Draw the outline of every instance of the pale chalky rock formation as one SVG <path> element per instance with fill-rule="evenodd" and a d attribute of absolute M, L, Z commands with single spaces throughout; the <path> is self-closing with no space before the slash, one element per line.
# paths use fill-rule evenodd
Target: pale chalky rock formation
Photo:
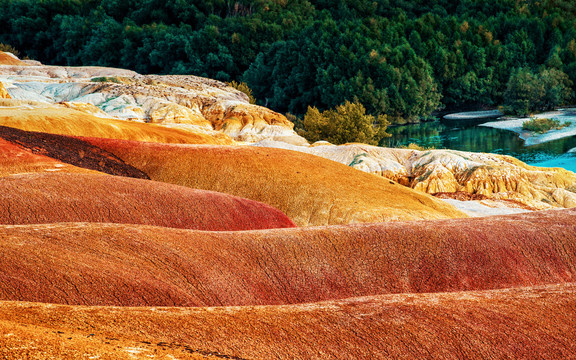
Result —
<path fill-rule="evenodd" d="M 384 177 L 415 189 L 432 194 L 441 193 L 465 193 L 482 195 L 489 199 L 523 204 L 525 208 L 536 210 L 576 206 L 576 193 L 569 190 L 576 189 L 576 174 L 560 168 L 543 168 L 530 166 L 512 157 L 494 154 L 465 152 L 449 150 L 430 150 L 422 151 L 407 149 L 383 148 L 361 144 L 329 145 L 320 145 L 308 147 L 294 146 L 267 140 L 255 144 L 260 146 L 279 147 L 300 151 L 330 159 L 350 166 L 356 169 Z"/>
<path fill-rule="evenodd" d="M 263 107 L 250 104 L 246 95 L 222 82 L 193 76 L 175 75 L 141 75 L 129 70 L 99 67 L 65 67 L 11 63 L 0 67 L 0 80 L 9 84 L 7 91 L 13 99 L 28 101 L 38 101 L 48 103 L 64 103 L 68 106 L 98 116 L 105 116 L 117 119 L 157 124 L 167 127 L 175 127 L 205 134 L 223 133 L 238 141 L 254 142 L 269 138 L 304 146 L 308 142 L 293 131 L 293 125 L 285 116 Z M 84 104 L 90 104 L 100 109 L 99 113 Z"/>
<path fill-rule="evenodd" d="M 220 130 L 238 141 L 255 142 L 264 139 L 271 139 L 298 145 L 307 145 L 307 141 L 294 133 L 293 129 L 293 124 L 283 115 L 272 111 L 266 108 L 238 101 L 217 102 L 205 112 L 205 116 L 214 124 L 215 129 Z"/>

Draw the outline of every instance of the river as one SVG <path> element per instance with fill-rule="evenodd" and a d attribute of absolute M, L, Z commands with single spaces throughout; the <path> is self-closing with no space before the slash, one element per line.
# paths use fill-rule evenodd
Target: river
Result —
<path fill-rule="evenodd" d="M 450 122 L 435 121 L 416 124 L 389 127 L 387 131 L 392 137 L 381 140 L 380 146 L 393 147 L 405 146 L 412 143 L 425 147 L 432 147 L 438 149 L 449 149 L 476 152 L 484 152 L 509 155 L 513 156 L 531 165 L 551 167 L 561 167 L 576 172 L 576 153 L 569 153 L 570 149 L 576 149 L 576 136 L 566 138 L 528 147 L 524 146 L 524 141 L 515 133 L 511 131 L 486 127 L 478 126 L 479 122 L 466 125 Z"/>

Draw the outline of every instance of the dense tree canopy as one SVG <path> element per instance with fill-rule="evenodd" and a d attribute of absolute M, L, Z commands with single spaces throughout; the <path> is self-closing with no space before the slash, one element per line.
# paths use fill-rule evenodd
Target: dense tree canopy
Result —
<path fill-rule="evenodd" d="M 576 2 L 569 0 L 465 0 L 461 1 L 439 0 L 202 0 L 0 0 L 0 42 L 14 46 L 24 55 L 47 63 L 69 65 L 100 65 L 130 68 L 142 73 L 194 74 L 226 81 L 247 82 L 258 102 L 279 111 L 303 115 L 310 105 L 324 111 L 355 99 L 372 115 L 386 114 L 392 122 L 414 121 L 428 117 L 437 109 L 469 108 L 500 105 L 504 102 L 519 107 L 523 100 L 522 89 L 513 89 L 523 76 L 541 83 L 536 88 L 562 84 L 562 90 L 545 92 L 534 111 L 574 100 L 574 85 L 576 81 Z"/>

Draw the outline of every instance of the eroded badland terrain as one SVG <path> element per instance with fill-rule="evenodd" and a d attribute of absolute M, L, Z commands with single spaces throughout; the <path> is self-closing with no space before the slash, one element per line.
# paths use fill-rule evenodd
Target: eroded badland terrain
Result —
<path fill-rule="evenodd" d="M 45 66 L 0 53 L 0 352 L 0 359 L 96 358 L 101 359 L 356 359 L 391 358 L 484 359 L 519 358 L 570 359 L 576 356 L 576 174 L 562 169 L 532 167 L 508 156 L 441 150 L 392 149 L 358 144 L 309 144 L 283 115 L 250 103 L 246 95 L 223 83 L 193 76 L 144 75 L 114 68 Z M 475 218 L 465 211 L 472 202 L 497 215 Z"/>

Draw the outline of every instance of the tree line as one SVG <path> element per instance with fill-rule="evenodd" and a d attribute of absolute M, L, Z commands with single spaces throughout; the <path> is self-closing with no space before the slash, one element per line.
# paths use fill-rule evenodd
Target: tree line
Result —
<path fill-rule="evenodd" d="M 216 0 L 198 1 L 174 0 L 0 0 L 0 42 L 14 46 L 23 55 L 46 63 L 66 65 L 96 65 L 129 68 L 141 73 L 193 74 L 230 82 L 245 82 L 252 90 L 257 102 L 278 111 L 302 116 L 311 105 L 318 111 L 333 109 L 348 102 L 362 105 L 370 116 L 386 115 L 391 123 L 413 122 L 429 118 L 437 111 L 505 106 L 506 111 L 520 114 L 549 108 L 574 101 L 574 85 L 576 81 L 576 2 L 569 0 L 464 0 L 456 2 L 451 0 Z"/>

